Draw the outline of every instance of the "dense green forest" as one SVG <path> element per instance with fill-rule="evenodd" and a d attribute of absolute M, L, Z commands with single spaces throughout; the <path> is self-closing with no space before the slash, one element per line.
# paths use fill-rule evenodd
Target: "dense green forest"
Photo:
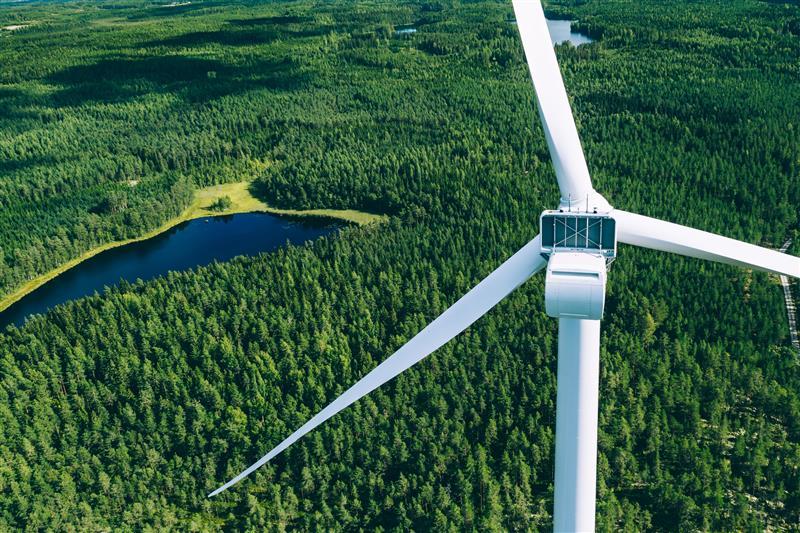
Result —
<path fill-rule="evenodd" d="M 0 295 L 101 242 L 143 234 L 184 209 L 196 186 L 253 178 L 253 192 L 279 208 L 358 208 L 392 215 L 388 225 L 347 229 L 317 242 L 119 287 L 63 306 L 0 334 L 0 529 L 105 530 L 548 530 L 551 526 L 557 322 L 544 315 L 542 278 L 536 278 L 427 360 L 325 424 L 235 488 L 210 501 L 206 494 L 256 459 L 384 358 L 537 233 L 540 210 L 556 206 L 558 194 L 509 2 L 307 2 L 196 1 L 170 4 L 122 0 L 0 5 L 0 29 L 0 46 Z M 781 289 L 774 276 L 624 246 L 610 272 L 601 352 L 598 530 L 796 530 L 800 521 L 800 368 L 790 346 Z M 776 248 L 797 231 L 800 177 L 800 7 L 761 1 L 566 0 L 545 5 L 551 17 L 575 19 L 594 44 L 556 47 L 595 185 L 616 206 Z"/>

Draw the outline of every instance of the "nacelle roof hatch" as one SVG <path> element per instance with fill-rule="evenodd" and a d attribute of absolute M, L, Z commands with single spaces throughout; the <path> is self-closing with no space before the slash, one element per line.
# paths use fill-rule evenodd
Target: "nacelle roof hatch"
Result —
<path fill-rule="evenodd" d="M 614 218 L 606 214 L 579 212 L 544 211 L 540 220 L 542 253 L 547 255 L 559 251 L 587 252 L 599 254 L 608 259 L 613 259 L 616 255 L 616 224 Z"/>

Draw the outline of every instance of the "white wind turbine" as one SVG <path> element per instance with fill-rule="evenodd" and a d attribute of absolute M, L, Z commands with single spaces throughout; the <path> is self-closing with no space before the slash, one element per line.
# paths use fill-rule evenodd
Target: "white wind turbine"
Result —
<path fill-rule="evenodd" d="M 540 233 L 407 343 L 263 457 L 208 496 L 215 496 L 243 479 L 317 426 L 432 353 L 473 323 L 533 275 L 547 266 L 545 300 L 548 315 L 559 318 L 554 501 L 554 530 L 559 531 L 593 531 L 595 519 L 600 323 L 604 306 L 606 267 L 615 257 L 617 242 L 800 278 L 800 258 L 695 229 L 613 208 L 593 187 L 541 5 L 539 0 L 512 0 L 538 103 L 538 108 L 561 194 L 559 210 L 542 213 Z"/>

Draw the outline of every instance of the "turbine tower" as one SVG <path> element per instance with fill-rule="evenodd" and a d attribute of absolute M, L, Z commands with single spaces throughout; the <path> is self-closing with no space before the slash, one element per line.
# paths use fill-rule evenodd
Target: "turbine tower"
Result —
<path fill-rule="evenodd" d="M 600 326 L 604 305 L 607 265 L 616 258 L 616 242 L 800 278 L 800 258 L 695 229 L 613 208 L 593 187 L 541 5 L 539 0 L 513 0 L 516 18 L 537 99 L 538 109 L 561 194 L 559 208 L 542 214 L 539 234 L 408 342 L 255 463 L 209 495 L 214 496 L 236 484 L 317 426 L 432 353 L 472 324 L 533 275 L 546 267 L 545 302 L 547 314 L 559 319 L 554 494 L 554 531 L 594 531 L 595 517 Z"/>

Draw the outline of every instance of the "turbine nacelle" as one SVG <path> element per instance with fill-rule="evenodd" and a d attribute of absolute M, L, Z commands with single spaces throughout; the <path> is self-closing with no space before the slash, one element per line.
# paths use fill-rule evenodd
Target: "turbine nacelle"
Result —
<path fill-rule="evenodd" d="M 594 320 L 600 320 L 603 316 L 606 280 L 606 259 L 598 252 L 555 252 L 550 256 L 547 267 L 545 286 L 545 305 L 547 314 L 552 317 Z"/>
<path fill-rule="evenodd" d="M 610 214 L 582 211 L 544 211 L 540 217 L 541 253 L 548 261 L 545 288 L 546 312 L 550 317 L 599 320 L 603 317 L 606 281 L 606 267 L 616 256 L 616 222 Z"/>

